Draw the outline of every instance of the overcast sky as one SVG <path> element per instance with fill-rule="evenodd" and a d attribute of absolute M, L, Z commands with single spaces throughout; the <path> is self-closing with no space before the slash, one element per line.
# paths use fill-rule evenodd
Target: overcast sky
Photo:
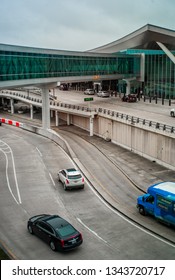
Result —
<path fill-rule="evenodd" d="M 83 51 L 91 49 L 114 41 L 140 28 L 148 23 L 151 24 L 175 30 L 175 0 L 0 0 L 0 43 L 25 46 L 37 47 L 64 50 Z"/>

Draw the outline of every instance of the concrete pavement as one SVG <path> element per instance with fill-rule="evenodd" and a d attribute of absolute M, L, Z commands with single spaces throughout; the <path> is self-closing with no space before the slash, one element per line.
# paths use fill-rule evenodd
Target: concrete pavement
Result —
<path fill-rule="evenodd" d="M 148 160 L 134 153 L 105 140 L 105 139 L 95 136 L 91 137 L 88 132 L 72 125 L 68 126 L 64 124 L 58 127 L 52 126 L 52 127 L 58 134 L 62 131 L 68 131 L 75 134 L 84 139 L 93 145 L 99 150 L 132 180 L 135 185 L 142 190 L 146 192 L 147 188 L 152 184 L 163 181 L 175 181 L 175 172 L 160 165 L 153 161 Z M 161 227 L 161 225 L 157 225 L 156 228 L 151 218 L 148 225 L 148 227 L 150 230 L 157 233 L 162 232 L 164 237 L 165 236 L 174 242 L 175 240 L 170 230 L 170 233 L 166 227 Z M 99 192 L 109 203 L 111 205 L 115 208 L 115 202 L 113 199 L 113 193 L 108 194 L 104 193 L 102 189 L 97 187 Z M 135 210 L 134 213 L 128 213 L 131 214 L 131 219 L 140 223 L 140 214 L 139 216 Z M 123 207 L 120 211 L 128 215 L 127 210 Z M 79 168 L 81 169 L 81 159 L 77 159 Z M 32 120 L 26 119 L 28 123 L 32 124 Z M 18 118 L 17 115 L 12 118 L 15 119 L 20 119 L 20 115 Z M 25 123 L 25 118 L 23 114 L 23 122 Z M 141 223 L 144 227 L 144 219 Z M 89 174 L 87 175 L 88 179 L 89 179 Z M 39 121 L 36 122 L 39 123 Z"/>

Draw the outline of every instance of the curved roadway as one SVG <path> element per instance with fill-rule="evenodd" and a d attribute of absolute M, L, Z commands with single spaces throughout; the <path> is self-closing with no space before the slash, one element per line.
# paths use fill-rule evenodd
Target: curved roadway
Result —
<path fill-rule="evenodd" d="M 73 163 L 60 147 L 48 139 L 7 125 L 0 126 L 0 174 L 1 180 L 0 189 L 1 193 L 0 200 L 0 214 L 1 222 L 0 239 L 8 248 L 15 257 L 19 259 L 174 259 L 175 255 L 175 245 L 164 242 L 160 239 L 144 231 L 122 217 L 114 210 L 102 201 L 86 181 L 85 190 L 71 191 L 65 192 L 61 184 L 57 180 L 57 171 L 62 168 L 71 167 Z M 135 207 L 135 199 L 138 193 L 121 174 L 117 173 L 116 169 L 111 162 L 102 155 L 98 150 L 75 135 L 70 137 L 68 132 L 62 133 L 69 142 L 78 157 L 83 158 L 85 166 L 89 169 L 93 166 L 93 175 L 98 182 L 103 187 L 115 188 L 115 199 L 119 202 L 127 197 L 128 205 L 129 209 L 137 215 Z M 82 232 L 84 239 L 84 244 L 75 250 L 65 254 L 57 252 L 52 252 L 48 246 L 36 237 L 29 234 L 26 229 L 26 224 L 29 217 L 39 213 L 57 213 L 69 220 L 72 224 Z M 173 231 L 167 227 L 168 234 L 173 235 Z M 164 226 L 154 223 L 160 230 Z M 126 189 L 122 188 L 126 185 Z"/>

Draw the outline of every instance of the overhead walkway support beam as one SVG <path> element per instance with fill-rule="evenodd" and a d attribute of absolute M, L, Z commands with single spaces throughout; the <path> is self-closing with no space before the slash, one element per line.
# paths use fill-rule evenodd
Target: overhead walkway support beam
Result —
<path fill-rule="evenodd" d="M 136 80 L 136 77 L 129 79 L 123 79 L 126 83 L 127 84 L 126 93 L 128 96 L 130 94 L 131 86 L 131 81 Z"/>
<path fill-rule="evenodd" d="M 49 129 L 50 127 L 50 110 L 49 93 L 49 89 L 47 87 L 43 87 L 45 88 L 42 88 L 42 94 L 41 92 L 42 98 L 42 127 L 45 129 Z"/>
<path fill-rule="evenodd" d="M 40 89 L 41 87 L 42 93 L 41 91 L 42 99 L 42 127 L 45 129 L 50 129 L 50 104 L 49 93 L 49 89 L 52 89 L 56 87 L 57 85 L 57 83 L 53 82 L 54 83 L 41 84 Z"/>
<path fill-rule="evenodd" d="M 163 43 L 159 42 L 156 43 L 159 45 L 159 46 L 165 53 L 170 59 L 175 65 L 175 57 L 167 48 Z"/>

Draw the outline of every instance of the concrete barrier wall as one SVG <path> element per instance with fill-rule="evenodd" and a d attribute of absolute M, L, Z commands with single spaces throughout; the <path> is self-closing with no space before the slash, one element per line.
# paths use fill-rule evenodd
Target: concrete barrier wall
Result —
<path fill-rule="evenodd" d="M 159 130 L 149 129 L 144 128 L 146 127 L 141 127 L 121 122 L 113 121 L 112 124 L 112 135 L 111 140 L 112 142 L 125 148 L 138 154 L 151 160 L 155 160 L 158 163 L 171 169 L 175 170 L 175 136 L 164 132 L 160 132 Z M 108 121 L 104 119 L 104 124 Z"/>
<path fill-rule="evenodd" d="M 51 130 L 47 130 L 40 128 L 42 127 L 30 126 L 32 125 L 23 124 L 23 126 L 22 128 L 26 130 L 43 136 L 48 138 L 52 140 L 56 143 L 72 158 L 73 158 L 75 157 L 74 153 L 66 141 L 59 135 L 54 131 L 50 129 Z"/>
<path fill-rule="evenodd" d="M 153 160 L 162 165 L 168 168 L 175 170 L 175 135 L 171 133 L 150 127 L 150 128 L 140 124 L 132 124 L 128 120 L 128 122 L 123 120 L 119 121 L 114 118 L 110 117 L 105 117 L 99 114 L 94 119 L 94 134 L 99 136 L 114 143 L 142 156 L 149 159 L 149 160 Z M 89 131 L 89 118 L 85 118 L 78 116 L 73 115 L 71 119 L 73 125 L 77 126 L 88 131 Z"/>
<path fill-rule="evenodd" d="M 77 116 L 78 115 L 73 115 L 71 121 L 72 119 L 72 124 L 74 124 L 74 125 L 79 127 L 87 131 L 88 131 L 90 130 L 89 125 L 89 118 Z"/>

